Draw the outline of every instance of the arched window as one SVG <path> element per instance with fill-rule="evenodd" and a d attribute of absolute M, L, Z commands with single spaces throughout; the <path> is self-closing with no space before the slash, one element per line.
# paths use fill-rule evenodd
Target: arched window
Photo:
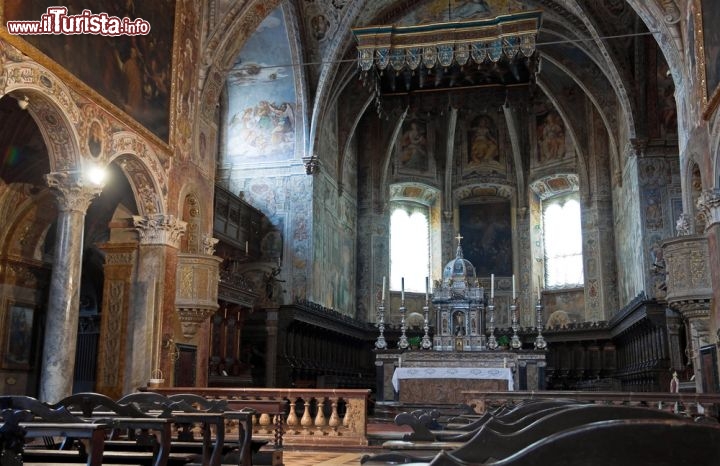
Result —
<path fill-rule="evenodd" d="M 543 201 L 543 228 L 545 271 L 545 288 L 558 288 L 580 286 L 584 283 L 582 245 L 581 211 L 578 192 L 551 198 Z"/>
<path fill-rule="evenodd" d="M 401 278 L 405 278 L 405 291 L 416 292 L 425 292 L 425 278 L 430 275 L 429 220 L 428 206 L 407 202 L 394 203 L 390 219 L 390 290 L 401 290 Z"/>

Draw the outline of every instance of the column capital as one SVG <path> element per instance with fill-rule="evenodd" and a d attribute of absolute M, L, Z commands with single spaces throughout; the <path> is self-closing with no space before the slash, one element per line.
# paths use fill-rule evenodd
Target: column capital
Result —
<path fill-rule="evenodd" d="M 705 230 L 709 229 L 712 225 L 720 223 L 720 189 L 714 189 L 712 190 L 706 190 L 701 193 L 697 201 L 697 208 L 705 216 Z"/>
<path fill-rule="evenodd" d="M 133 216 L 133 222 L 135 227 L 139 233 L 141 244 L 146 244 L 166 245 L 179 248 L 181 236 L 186 232 L 187 222 L 177 219 L 174 215 L 156 214 L 152 214 L 145 216 Z"/>
<path fill-rule="evenodd" d="M 215 253 L 215 247 L 219 240 L 219 239 L 213 237 L 207 234 L 203 234 L 201 238 L 202 250 L 203 254 L 212 255 Z"/>
<path fill-rule="evenodd" d="M 53 172 L 46 175 L 46 181 L 49 187 L 55 191 L 60 211 L 72 211 L 85 214 L 92 200 L 101 193 L 103 186 L 90 182 L 79 172 L 69 172 Z"/>

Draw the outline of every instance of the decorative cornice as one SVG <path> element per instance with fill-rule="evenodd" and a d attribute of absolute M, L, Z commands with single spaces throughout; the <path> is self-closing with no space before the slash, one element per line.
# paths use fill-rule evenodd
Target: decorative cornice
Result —
<path fill-rule="evenodd" d="M 166 245 L 178 248 L 180 247 L 180 240 L 186 229 L 187 223 L 178 219 L 174 215 L 156 214 L 145 216 L 133 216 L 134 227 L 138 230 L 141 244 L 155 244 Z"/>
<path fill-rule="evenodd" d="M 85 179 L 81 172 L 54 172 L 46 175 L 46 181 L 48 185 L 56 194 L 59 210 L 65 212 L 76 212 L 85 214 L 92 200 L 100 194 L 102 190 L 102 185 L 92 183 Z"/>
<path fill-rule="evenodd" d="M 701 192 L 696 204 L 698 209 L 705 217 L 705 228 L 706 230 L 715 224 L 720 223 L 720 189 L 714 189 L 712 190 L 708 190 Z"/>
<path fill-rule="evenodd" d="M 177 311 L 182 331 L 184 337 L 189 339 L 192 338 L 196 335 L 200 325 L 210 317 L 217 309 L 199 308 L 177 308 Z"/>

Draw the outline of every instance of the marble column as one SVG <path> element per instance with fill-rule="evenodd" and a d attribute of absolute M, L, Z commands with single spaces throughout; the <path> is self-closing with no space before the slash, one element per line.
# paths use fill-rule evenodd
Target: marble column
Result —
<path fill-rule="evenodd" d="M 55 172 L 46 175 L 47 184 L 57 193 L 58 207 L 57 233 L 49 292 L 42 361 L 39 397 L 42 401 L 54 403 L 72 393 L 79 315 L 79 299 L 85 214 L 91 202 L 101 191 L 102 187 L 89 182 L 78 172 Z"/>
<path fill-rule="evenodd" d="M 175 292 L 175 273 L 177 266 L 177 258 L 181 237 L 186 228 L 186 223 L 171 215 L 161 214 L 152 214 L 145 216 L 133 216 L 133 223 L 139 235 L 140 244 L 137 262 L 138 272 L 133 285 L 132 306 L 129 313 L 127 337 L 128 341 L 125 354 L 125 374 L 123 386 L 126 393 L 146 384 L 151 377 L 154 370 L 160 369 L 169 375 L 170 365 L 162 357 L 163 322 L 168 322 L 167 328 L 172 328 Z"/>

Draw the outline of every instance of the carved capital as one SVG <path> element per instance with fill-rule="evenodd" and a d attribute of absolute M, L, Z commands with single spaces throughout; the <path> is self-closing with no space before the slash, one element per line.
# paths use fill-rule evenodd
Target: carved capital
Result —
<path fill-rule="evenodd" d="M 155 214 L 145 216 L 133 216 L 134 227 L 139 231 L 141 244 L 157 244 L 166 245 L 179 248 L 181 236 L 186 232 L 187 223 L 178 219 L 173 215 Z"/>
<path fill-rule="evenodd" d="M 46 175 L 46 181 L 48 185 L 56 194 L 58 202 L 58 207 L 60 211 L 86 213 L 91 201 L 101 193 L 102 189 L 102 185 L 92 183 L 85 178 L 81 172 L 54 172 Z"/>
<path fill-rule="evenodd" d="M 697 201 L 697 206 L 698 210 L 704 217 L 706 230 L 711 226 L 720 222 L 720 189 L 715 189 L 713 190 L 706 190 L 701 193 Z"/>
<path fill-rule="evenodd" d="M 302 158 L 306 171 L 306 175 L 313 175 L 319 172 L 320 167 L 319 158 L 315 155 L 310 156 Z"/>
<path fill-rule="evenodd" d="M 212 235 L 203 234 L 201 238 L 202 248 L 202 252 L 207 255 L 213 255 L 215 252 L 215 246 L 220 240 L 211 236 Z"/>

